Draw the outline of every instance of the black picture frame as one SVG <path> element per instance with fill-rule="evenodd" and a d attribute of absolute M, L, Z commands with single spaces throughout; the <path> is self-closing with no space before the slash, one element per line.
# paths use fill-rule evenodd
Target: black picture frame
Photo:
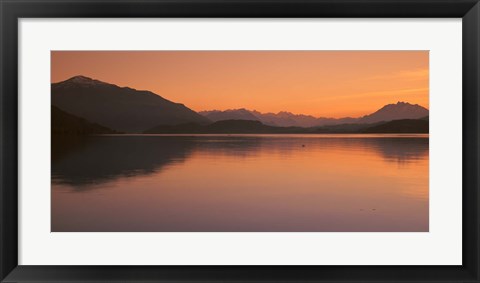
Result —
<path fill-rule="evenodd" d="M 0 111 L 1 139 L 1 163 L 0 178 L 1 182 L 0 261 L 0 282 L 48 282 L 52 281 L 63 282 L 146 281 L 150 282 L 209 281 L 254 281 L 258 282 L 275 281 L 313 281 L 317 282 L 340 281 L 378 281 L 382 282 L 405 281 L 480 282 L 479 207 L 480 202 L 478 181 L 479 169 L 479 97 L 480 3 L 476 0 L 256 0 L 142 0 L 95 1 L 89 0 L 0 0 L 1 30 Z M 18 111 L 18 19 L 23 18 L 73 18 L 174 17 L 303 17 L 410 18 L 416 17 L 429 18 L 462 18 L 463 70 L 463 137 L 463 265 L 459 266 L 26 266 L 18 265 Z"/>

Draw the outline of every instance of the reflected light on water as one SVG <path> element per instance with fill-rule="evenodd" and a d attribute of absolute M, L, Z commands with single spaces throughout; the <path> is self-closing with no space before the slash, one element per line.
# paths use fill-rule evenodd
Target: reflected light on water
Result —
<path fill-rule="evenodd" d="M 76 231 L 213 232 L 261 232 L 319 232 L 428 231 L 428 180 L 429 166 L 428 135 L 195 135 L 132 136 L 94 136 L 86 139 L 54 139 L 52 147 L 52 232 Z"/>

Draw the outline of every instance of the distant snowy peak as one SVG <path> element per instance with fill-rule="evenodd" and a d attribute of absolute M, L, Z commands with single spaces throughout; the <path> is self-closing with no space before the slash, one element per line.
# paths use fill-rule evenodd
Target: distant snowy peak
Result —
<path fill-rule="evenodd" d="M 87 77 L 86 76 L 78 75 L 61 82 L 52 84 L 55 87 L 93 87 L 105 85 L 112 85 L 107 83 Z"/>

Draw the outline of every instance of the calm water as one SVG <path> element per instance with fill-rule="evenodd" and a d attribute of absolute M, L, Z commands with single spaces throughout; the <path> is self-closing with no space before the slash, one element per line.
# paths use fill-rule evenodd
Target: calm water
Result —
<path fill-rule="evenodd" d="M 428 135 L 218 135 L 178 136 L 103 136 L 80 139 L 52 139 L 52 231 L 168 231 L 172 232 L 191 231 L 275 231 L 314 231 L 327 232 L 350 231 L 428 231 L 428 195 L 429 149 Z"/>

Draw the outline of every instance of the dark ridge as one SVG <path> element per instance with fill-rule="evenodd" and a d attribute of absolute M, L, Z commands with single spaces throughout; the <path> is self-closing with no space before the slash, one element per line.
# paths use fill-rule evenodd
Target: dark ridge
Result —
<path fill-rule="evenodd" d="M 176 125 L 160 125 L 143 132 L 147 134 L 258 134 L 265 133 L 263 134 L 314 133 L 428 133 L 428 121 L 416 119 L 405 119 L 386 122 L 381 122 L 370 124 L 346 124 L 318 127 L 310 127 L 306 128 L 298 127 L 278 127 L 266 125 L 259 121 L 249 120 L 226 120 L 218 121 L 208 125 L 202 125 L 194 123 L 187 123 Z"/>
<path fill-rule="evenodd" d="M 362 132 L 367 133 L 429 133 L 429 121 L 424 120 L 420 119 L 403 119 L 401 120 L 396 120 L 384 123 L 383 124 L 367 128 Z"/>
<path fill-rule="evenodd" d="M 247 133 L 251 134 L 260 133 L 303 133 L 311 130 L 310 129 L 297 127 L 276 127 L 265 125 L 258 121 L 250 120 L 221 120 L 208 125 L 193 124 L 191 123 L 176 125 L 177 126 L 161 125 L 143 132 L 147 134 L 173 134 L 177 133 L 192 134 L 223 134 L 232 134 Z"/>
<path fill-rule="evenodd" d="M 92 123 L 82 118 L 73 115 L 61 110 L 58 107 L 52 106 L 51 111 L 51 133 L 54 135 L 82 135 L 105 134 L 113 134 L 117 132 L 108 128 L 95 123 Z"/>

